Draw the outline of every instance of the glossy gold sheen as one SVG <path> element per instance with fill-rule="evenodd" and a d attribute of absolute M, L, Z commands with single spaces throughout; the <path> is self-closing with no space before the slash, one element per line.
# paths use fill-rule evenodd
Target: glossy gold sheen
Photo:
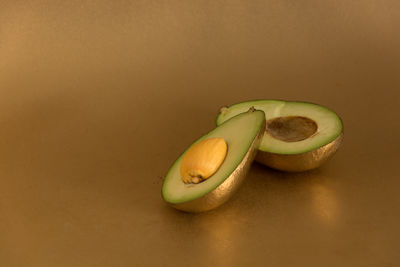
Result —
<path fill-rule="evenodd" d="M 218 207 L 227 201 L 239 188 L 245 178 L 248 171 L 257 153 L 257 149 L 261 141 L 263 134 L 264 134 L 265 122 L 264 122 L 259 132 L 253 141 L 248 151 L 243 159 L 237 167 L 227 179 L 214 190 L 199 198 L 186 202 L 177 204 L 173 204 L 169 203 L 169 205 L 179 210 L 190 212 L 202 212 L 211 210 Z"/>
<path fill-rule="evenodd" d="M 313 0 L 258 1 L 106 0 L 0 0 L 0 267 L 352 267 L 398 267 L 400 262 L 400 193 L 400 127 L 399 118 L 400 96 L 400 0 L 327 1 Z M 159 193 L 165 171 L 186 145 L 214 126 L 215 111 L 222 105 L 260 98 L 310 101 L 334 108 L 346 123 L 344 142 L 334 156 L 314 171 L 296 173 L 277 171 L 254 162 L 239 190 L 228 202 L 210 212 L 196 213 L 181 212 L 166 205 Z"/>
<path fill-rule="evenodd" d="M 256 157 L 256 161 L 274 169 L 291 172 L 298 172 L 305 171 L 317 168 L 333 156 L 336 151 L 337 151 L 343 140 L 343 131 L 339 136 L 329 143 L 321 147 L 311 151 L 303 153 L 297 154 L 280 154 L 268 152 L 263 151 L 259 150 Z"/>

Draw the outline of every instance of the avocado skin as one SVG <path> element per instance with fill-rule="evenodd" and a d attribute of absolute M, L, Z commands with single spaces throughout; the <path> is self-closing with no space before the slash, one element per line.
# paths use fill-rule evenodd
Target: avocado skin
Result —
<path fill-rule="evenodd" d="M 297 154 L 280 154 L 262 151 L 260 149 L 258 152 L 255 160 L 260 163 L 265 165 L 271 168 L 283 171 L 292 172 L 300 172 L 309 170 L 317 168 L 334 155 L 338 149 L 343 140 L 343 132 L 341 132 L 339 136 L 329 143 L 321 147 L 311 151 L 303 153 Z"/>

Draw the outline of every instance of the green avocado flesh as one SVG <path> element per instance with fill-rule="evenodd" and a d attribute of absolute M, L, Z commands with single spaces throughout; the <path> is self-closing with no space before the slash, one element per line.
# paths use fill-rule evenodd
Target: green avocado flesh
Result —
<path fill-rule="evenodd" d="M 293 102 L 277 100 L 256 100 L 236 104 L 222 109 L 217 118 L 216 123 L 220 125 L 230 118 L 248 110 L 252 105 L 255 109 L 264 111 L 267 123 L 266 130 L 258 150 L 278 154 L 298 154 L 308 152 L 314 150 L 327 144 L 336 139 L 342 131 L 342 121 L 336 113 L 329 109 L 315 104 L 303 102 Z"/>
<path fill-rule="evenodd" d="M 164 180 L 162 188 L 162 196 L 165 201 L 169 203 L 176 204 L 193 200 L 201 197 L 212 191 L 225 181 L 235 170 L 250 149 L 252 143 L 260 132 L 265 119 L 264 111 L 245 112 L 249 109 L 243 111 L 244 113 L 232 117 L 207 134 L 194 142 L 191 146 L 205 139 L 216 137 L 224 138 L 228 147 L 226 157 L 216 173 L 204 181 L 198 184 L 185 184 L 182 180 L 180 174 L 180 167 L 183 157 L 190 147 L 176 160 L 168 172 Z"/>

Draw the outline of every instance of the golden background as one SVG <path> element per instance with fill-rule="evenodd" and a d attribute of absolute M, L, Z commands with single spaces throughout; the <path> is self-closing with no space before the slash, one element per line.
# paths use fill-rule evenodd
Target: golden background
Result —
<path fill-rule="evenodd" d="M 0 266 L 285 266 L 399 266 L 400 174 L 400 115 L 400 2 L 395 0 L 339 1 L 335 0 L 202 1 L 22 1 L 2 0 L 0 7 Z M 216 210 L 201 214 L 189 214 L 176 211 L 163 203 L 160 194 L 162 178 L 178 155 L 193 141 L 214 127 L 216 114 L 221 106 L 245 100 L 265 98 L 308 101 L 322 104 L 336 111 L 344 121 L 344 143 L 335 156 L 319 169 L 305 173 L 287 174 L 254 164 L 243 186 L 231 201 Z"/>

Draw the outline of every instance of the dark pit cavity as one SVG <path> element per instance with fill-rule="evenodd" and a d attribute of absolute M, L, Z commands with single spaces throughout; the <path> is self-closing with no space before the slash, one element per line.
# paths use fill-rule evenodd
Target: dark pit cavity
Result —
<path fill-rule="evenodd" d="M 275 138 L 283 141 L 290 142 L 295 142 L 307 139 L 311 136 L 317 131 L 318 127 L 316 122 L 306 117 L 296 116 L 288 116 L 284 117 L 279 117 L 271 119 L 266 122 L 266 132 Z"/>

